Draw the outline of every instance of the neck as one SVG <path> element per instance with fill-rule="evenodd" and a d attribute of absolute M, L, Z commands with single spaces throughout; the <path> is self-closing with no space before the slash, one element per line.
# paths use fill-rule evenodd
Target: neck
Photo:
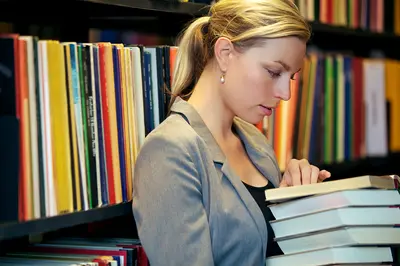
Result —
<path fill-rule="evenodd" d="M 203 73 L 196 85 L 190 98 L 188 101 L 197 111 L 217 141 L 218 142 L 222 143 L 233 137 L 232 128 L 234 114 L 228 109 L 219 93 L 222 85 L 219 80 L 212 71 L 206 69 Z"/>

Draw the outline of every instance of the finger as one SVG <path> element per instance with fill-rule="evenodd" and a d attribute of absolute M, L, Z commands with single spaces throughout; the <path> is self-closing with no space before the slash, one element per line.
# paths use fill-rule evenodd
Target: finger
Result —
<path fill-rule="evenodd" d="M 289 167 L 288 171 L 290 175 L 290 177 L 291 185 L 294 186 L 301 185 L 301 174 L 300 165 L 300 161 L 296 160 L 292 160 Z"/>
<path fill-rule="evenodd" d="M 331 173 L 325 170 L 323 170 L 319 172 L 318 180 L 321 182 L 330 177 L 331 177 Z"/>
<path fill-rule="evenodd" d="M 288 186 L 292 186 L 292 182 L 291 179 L 292 179 L 289 171 L 290 167 L 290 163 L 288 166 L 288 167 L 283 176 L 283 181 L 281 186 L 283 187 Z"/>
<path fill-rule="evenodd" d="M 314 166 L 311 166 L 312 171 L 311 176 L 311 183 L 313 184 L 318 182 L 319 178 L 320 171 L 318 167 Z"/>
<path fill-rule="evenodd" d="M 306 159 L 302 159 L 300 162 L 301 176 L 301 184 L 310 184 L 311 180 L 312 169 L 310 164 L 309 163 Z"/>
<path fill-rule="evenodd" d="M 283 178 L 281 182 L 280 183 L 279 187 L 288 187 L 289 186 L 286 181 L 286 180 L 284 175 Z"/>

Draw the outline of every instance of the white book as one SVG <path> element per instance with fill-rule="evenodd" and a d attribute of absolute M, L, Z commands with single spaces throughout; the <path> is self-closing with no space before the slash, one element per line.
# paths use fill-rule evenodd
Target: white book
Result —
<path fill-rule="evenodd" d="M 393 190 L 358 189 L 360 190 L 350 190 L 340 191 L 312 196 L 276 204 L 268 205 L 276 220 L 280 220 L 308 214 L 337 208 L 348 207 L 367 207 L 400 206 L 400 195 L 398 191 Z"/>
<path fill-rule="evenodd" d="M 375 176 L 371 175 L 362 176 L 349 178 L 338 180 L 329 181 L 298 186 L 283 187 L 265 190 L 266 201 L 273 203 L 281 202 L 319 194 L 324 194 L 339 191 L 361 189 L 396 189 L 396 185 L 399 181 L 399 177 L 395 175 Z"/>
<path fill-rule="evenodd" d="M 43 138 L 43 143 L 42 141 L 44 157 L 43 159 L 44 167 L 45 187 L 46 217 L 57 215 L 57 206 L 55 192 L 53 158 L 52 134 L 51 130 L 50 97 L 50 88 L 48 72 L 47 43 L 46 41 L 40 40 L 38 43 L 38 53 L 40 85 L 40 104 L 42 125 L 41 130 Z"/>
<path fill-rule="evenodd" d="M 96 93 L 95 68 L 99 67 L 98 63 L 97 66 L 94 61 L 94 56 L 95 50 L 94 52 L 93 44 L 86 43 L 84 44 L 90 47 L 90 68 L 91 88 L 89 88 L 92 92 L 92 96 L 88 98 L 91 102 L 92 107 L 91 109 L 93 113 L 93 119 L 90 125 L 92 127 L 93 135 L 92 137 L 93 141 L 92 145 L 93 153 L 95 157 L 96 175 L 96 184 L 98 193 L 97 194 L 98 205 L 93 207 L 98 207 L 102 206 L 102 199 L 101 176 L 100 161 L 99 142 L 98 127 L 97 123 L 99 114 L 97 114 L 97 110 L 96 108 L 97 104 L 102 105 L 96 102 Z"/>
<path fill-rule="evenodd" d="M 385 94 L 385 63 L 379 59 L 371 59 L 363 61 L 364 92 L 364 96 L 366 119 L 365 127 L 366 137 L 366 152 L 368 156 L 386 156 L 388 152 L 387 137 L 386 101 Z"/>
<path fill-rule="evenodd" d="M 384 227 L 366 227 L 351 227 L 321 232 L 314 234 L 309 234 L 294 236 L 283 238 L 275 238 L 276 241 L 284 254 L 289 254 L 309 251 L 331 247 L 350 246 L 374 246 L 381 245 L 385 246 L 400 245 L 400 228 Z"/>
<path fill-rule="evenodd" d="M 322 249 L 308 252 L 276 256 L 267 258 L 266 262 L 266 266 L 280 266 L 284 265 L 309 266 L 348 264 L 358 264 L 362 265 L 371 264 L 379 264 L 383 262 L 392 262 L 393 259 L 390 248 L 386 247 L 339 247 L 335 248 Z"/>
<path fill-rule="evenodd" d="M 336 228 L 352 226 L 389 226 L 393 227 L 397 224 L 400 224 L 400 212 L 398 208 L 380 207 L 349 207 L 343 208 L 333 209 L 296 217 L 272 221 L 270 223 L 274 231 L 276 238 L 281 238 L 304 234 L 313 233 L 320 231 L 325 231 Z"/>
<path fill-rule="evenodd" d="M 138 115 L 134 118 L 137 119 L 138 136 L 138 141 L 139 145 L 136 149 L 140 150 L 140 148 L 143 144 L 145 139 L 145 133 L 144 110 L 144 105 L 143 100 L 144 102 L 143 88 L 142 81 L 143 77 L 141 63 L 141 53 L 139 47 L 129 47 L 132 51 L 132 66 L 134 86 L 134 91 L 135 99 L 134 97 L 135 105 L 135 113 Z"/>

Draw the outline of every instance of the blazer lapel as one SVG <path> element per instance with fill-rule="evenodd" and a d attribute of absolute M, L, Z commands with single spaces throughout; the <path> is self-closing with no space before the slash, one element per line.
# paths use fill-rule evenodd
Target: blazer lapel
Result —
<path fill-rule="evenodd" d="M 237 192 L 238 196 L 240 197 L 244 204 L 247 208 L 252 218 L 258 229 L 261 239 L 263 247 L 263 250 L 266 250 L 267 238 L 267 229 L 264 217 L 261 211 L 256 202 L 243 184 L 239 176 L 238 177 L 231 166 L 230 166 L 228 160 L 222 164 L 221 170 L 222 172 L 230 182 Z"/>
<path fill-rule="evenodd" d="M 224 154 L 217 143 L 215 139 L 196 110 L 188 103 L 182 99 L 178 97 L 171 109 L 172 112 L 181 114 L 198 134 L 206 143 L 212 157 L 214 164 L 221 167 L 222 172 L 232 185 L 248 210 L 254 221 L 258 229 L 261 239 L 263 247 L 263 250 L 266 250 L 267 240 L 267 229 L 263 215 L 257 204 L 242 182 L 239 176 L 234 173 L 233 169 L 229 164 Z"/>
<path fill-rule="evenodd" d="M 267 145 L 264 139 L 261 142 L 256 140 L 261 138 L 258 134 L 257 136 L 250 135 L 251 130 L 245 130 L 244 127 L 250 125 L 244 125 L 244 122 L 236 117 L 234 125 L 238 134 L 239 134 L 240 138 L 244 144 L 246 150 L 252 162 L 256 167 L 275 187 L 279 187 L 280 180 L 281 174 L 279 167 L 277 163 L 273 149 Z"/>

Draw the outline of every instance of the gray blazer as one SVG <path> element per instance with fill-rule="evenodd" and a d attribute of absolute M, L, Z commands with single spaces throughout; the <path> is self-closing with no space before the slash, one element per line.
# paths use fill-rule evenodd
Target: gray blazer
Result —
<path fill-rule="evenodd" d="M 138 156 L 134 173 L 133 198 L 133 212 L 141 242 L 152 266 L 209 266 L 213 265 L 230 266 L 258 266 L 265 265 L 267 238 L 267 229 L 263 215 L 257 204 L 239 178 L 233 171 L 212 135 L 194 108 L 179 97 L 171 108 L 172 114 L 147 136 Z M 282 177 L 273 151 L 266 139 L 254 126 L 236 118 L 234 124 L 252 161 L 265 176 L 277 187 Z"/>

